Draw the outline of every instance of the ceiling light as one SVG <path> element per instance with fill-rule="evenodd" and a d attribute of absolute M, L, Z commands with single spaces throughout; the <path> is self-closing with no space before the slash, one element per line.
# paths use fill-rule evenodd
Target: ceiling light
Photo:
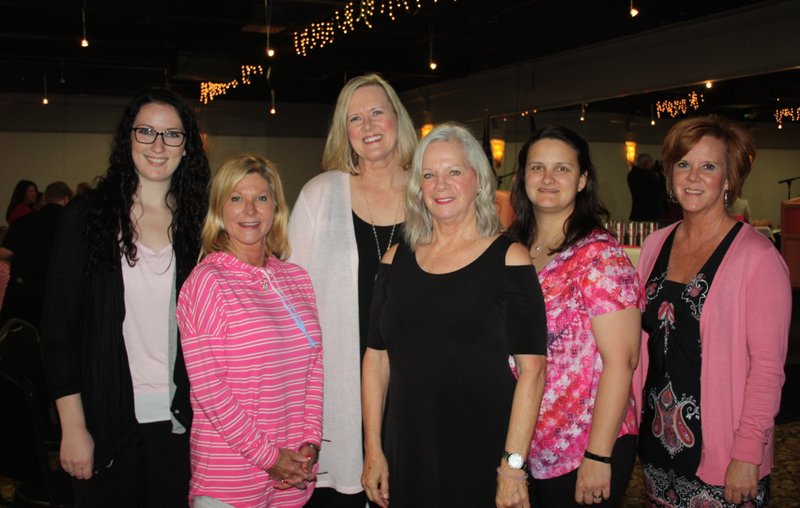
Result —
<path fill-rule="evenodd" d="M 433 57 L 433 21 L 429 25 L 429 68 L 434 72 L 438 66 Z"/>
<path fill-rule="evenodd" d="M 580 117 L 580 121 L 583 122 L 585 121 L 586 111 L 587 104 L 586 103 L 582 103 L 581 108 Z"/>
<path fill-rule="evenodd" d="M 86 0 L 84 0 L 82 11 L 82 22 L 83 36 L 80 43 L 81 47 L 85 48 L 89 46 L 89 42 L 86 33 Z"/>
<path fill-rule="evenodd" d="M 47 82 L 46 73 L 44 73 L 43 76 L 43 87 L 44 95 L 43 93 L 42 103 L 43 105 L 47 105 L 49 104 L 47 88 Z"/>
<path fill-rule="evenodd" d="M 271 106 L 270 111 L 269 111 L 271 115 L 275 115 L 277 112 L 275 105 L 275 91 L 273 87 L 270 91 L 271 101 Z"/>
<path fill-rule="evenodd" d="M 639 10 L 634 6 L 633 0 L 630 0 L 630 15 L 632 18 L 637 16 L 639 14 Z"/>
<path fill-rule="evenodd" d="M 266 30 L 266 55 L 270 58 L 274 57 L 275 53 L 274 49 L 270 45 L 271 19 L 271 11 L 269 5 L 269 0 L 264 1 L 265 8 Z"/>
<path fill-rule="evenodd" d="M 707 89 L 711 89 L 713 86 L 713 82 L 709 80 L 705 82 L 705 86 Z"/>

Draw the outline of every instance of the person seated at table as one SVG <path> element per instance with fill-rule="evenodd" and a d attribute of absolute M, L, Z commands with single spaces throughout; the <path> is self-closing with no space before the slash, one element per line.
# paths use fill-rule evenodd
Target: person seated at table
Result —
<path fill-rule="evenodd" d="M 310 278 L 303 268 L 285 261 L 290 249 L 287 237 L 288 208 L 275 166 L 260 156 L 244 154 L 226 160 L 212 179 L 208 214 L 203 228 L 201 260 L 181 289 L 177 311 L 183 349 L 191 387 L 191 401 L 195 416 L 191 436 L 192 475 L 189 496 L 193 508 L 246 507 L 301 507 L 311 497 L 322 432 L 322 345 L 315 298 Z"/>
<path fill-rule="evenodd" d="M 726 212 L 735 219 L 751 224 L 751 213 L 748 200 L 741 197 L 739 197 L 731 203 L 726 203 Z"/>

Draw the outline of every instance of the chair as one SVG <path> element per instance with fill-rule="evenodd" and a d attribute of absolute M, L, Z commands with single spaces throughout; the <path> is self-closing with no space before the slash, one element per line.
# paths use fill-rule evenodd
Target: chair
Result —
<path fill-rule="evenodd" d="M 35 327 L 21 320 L 11 319 L 0 330 L 0 397 L 6 417 L 0 419 L 0 474 L 19 481 L 16 491 L 16 500 L 12 506 L 19 507 L 49 506 L 55 508 L 65 508 L 75 506 L 69 477 L 59 469 L 53 470 L 50 465 L 50 456 L 57 456 L 59 438 L 52 437 L 58 427 L 47 387 L 42 351 Z"/>
<path fill-rule="evenodd" d="M 60 429 L 56 416 L 54 405 L 51 399 L 46 377 L 44 358 L 38 332 L 34 326 L 23 320 L 14 318 L 7 321 L 0 331 L 0 359 L 6 371 L 12 373 L 18 378 L 24 377 L 30 382 L 37 395 L 40 406 L 39 414 L 50 451 L 57 453 L 60 440 Z"/>
<path fill-rule="evenodd" d="M 0 418 L 0 474 L 19 481 L 13 505 L 6 505 L 20 508 L 37 507 L 70 508 L 74 507 L 74 499 L 69 478 L 61 469 L 51 469 L 45 444 L 40 412 L 41 405 L 32 384 L 25 378 L 5 370 L 5 364 L 0 362 L 0 398 L 10 417 Z"/>

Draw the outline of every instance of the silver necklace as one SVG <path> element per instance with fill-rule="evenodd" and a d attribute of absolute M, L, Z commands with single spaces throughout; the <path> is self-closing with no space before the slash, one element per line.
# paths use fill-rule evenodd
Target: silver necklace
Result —
<path fill-rule="evenodd" d="M 364 198 L 367 206 L 370 223 L 375 241 L 379 264 L 386 251 L 388 251 L 392 244 L 392 241 L 396 226 L 397 220 L 397 212 L 399 208 L 399 201 L 395 208 L 394 216 L 389 239 L 386 250 L 382 252 L 372 214 L 368 198 L 366 192 L 364 192 Z"/>
<path fill-rule="evenodd" d="M 542 249 L 542 244 L 536 244 L 538 245 L 534 246 L 533 250 L 530 254 L 531 259 L 537 259 L 539 256 Z"/>

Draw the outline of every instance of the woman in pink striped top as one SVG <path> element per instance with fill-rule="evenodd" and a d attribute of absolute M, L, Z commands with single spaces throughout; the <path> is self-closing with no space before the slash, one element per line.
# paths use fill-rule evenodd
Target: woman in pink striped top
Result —
<path fill-rule="evenodd" d="M 239 155 L 225 162 L 212 180 L 209 209 L 202 235 L 202 259 L 182 288 L 178 303 L 177 316 L 191 388 L 191 401 L 195 414 L 190 440 L 192 472 L 189 497 L 192 507 L 301 507 L 313 491 L 322 428 L 322 350 L 315 298 L 309 277 L 303 269 L 285 261 L 290 252 L 286 232 L 288 212 L 278 174 L 271 163 L 256 155 Z"/>

